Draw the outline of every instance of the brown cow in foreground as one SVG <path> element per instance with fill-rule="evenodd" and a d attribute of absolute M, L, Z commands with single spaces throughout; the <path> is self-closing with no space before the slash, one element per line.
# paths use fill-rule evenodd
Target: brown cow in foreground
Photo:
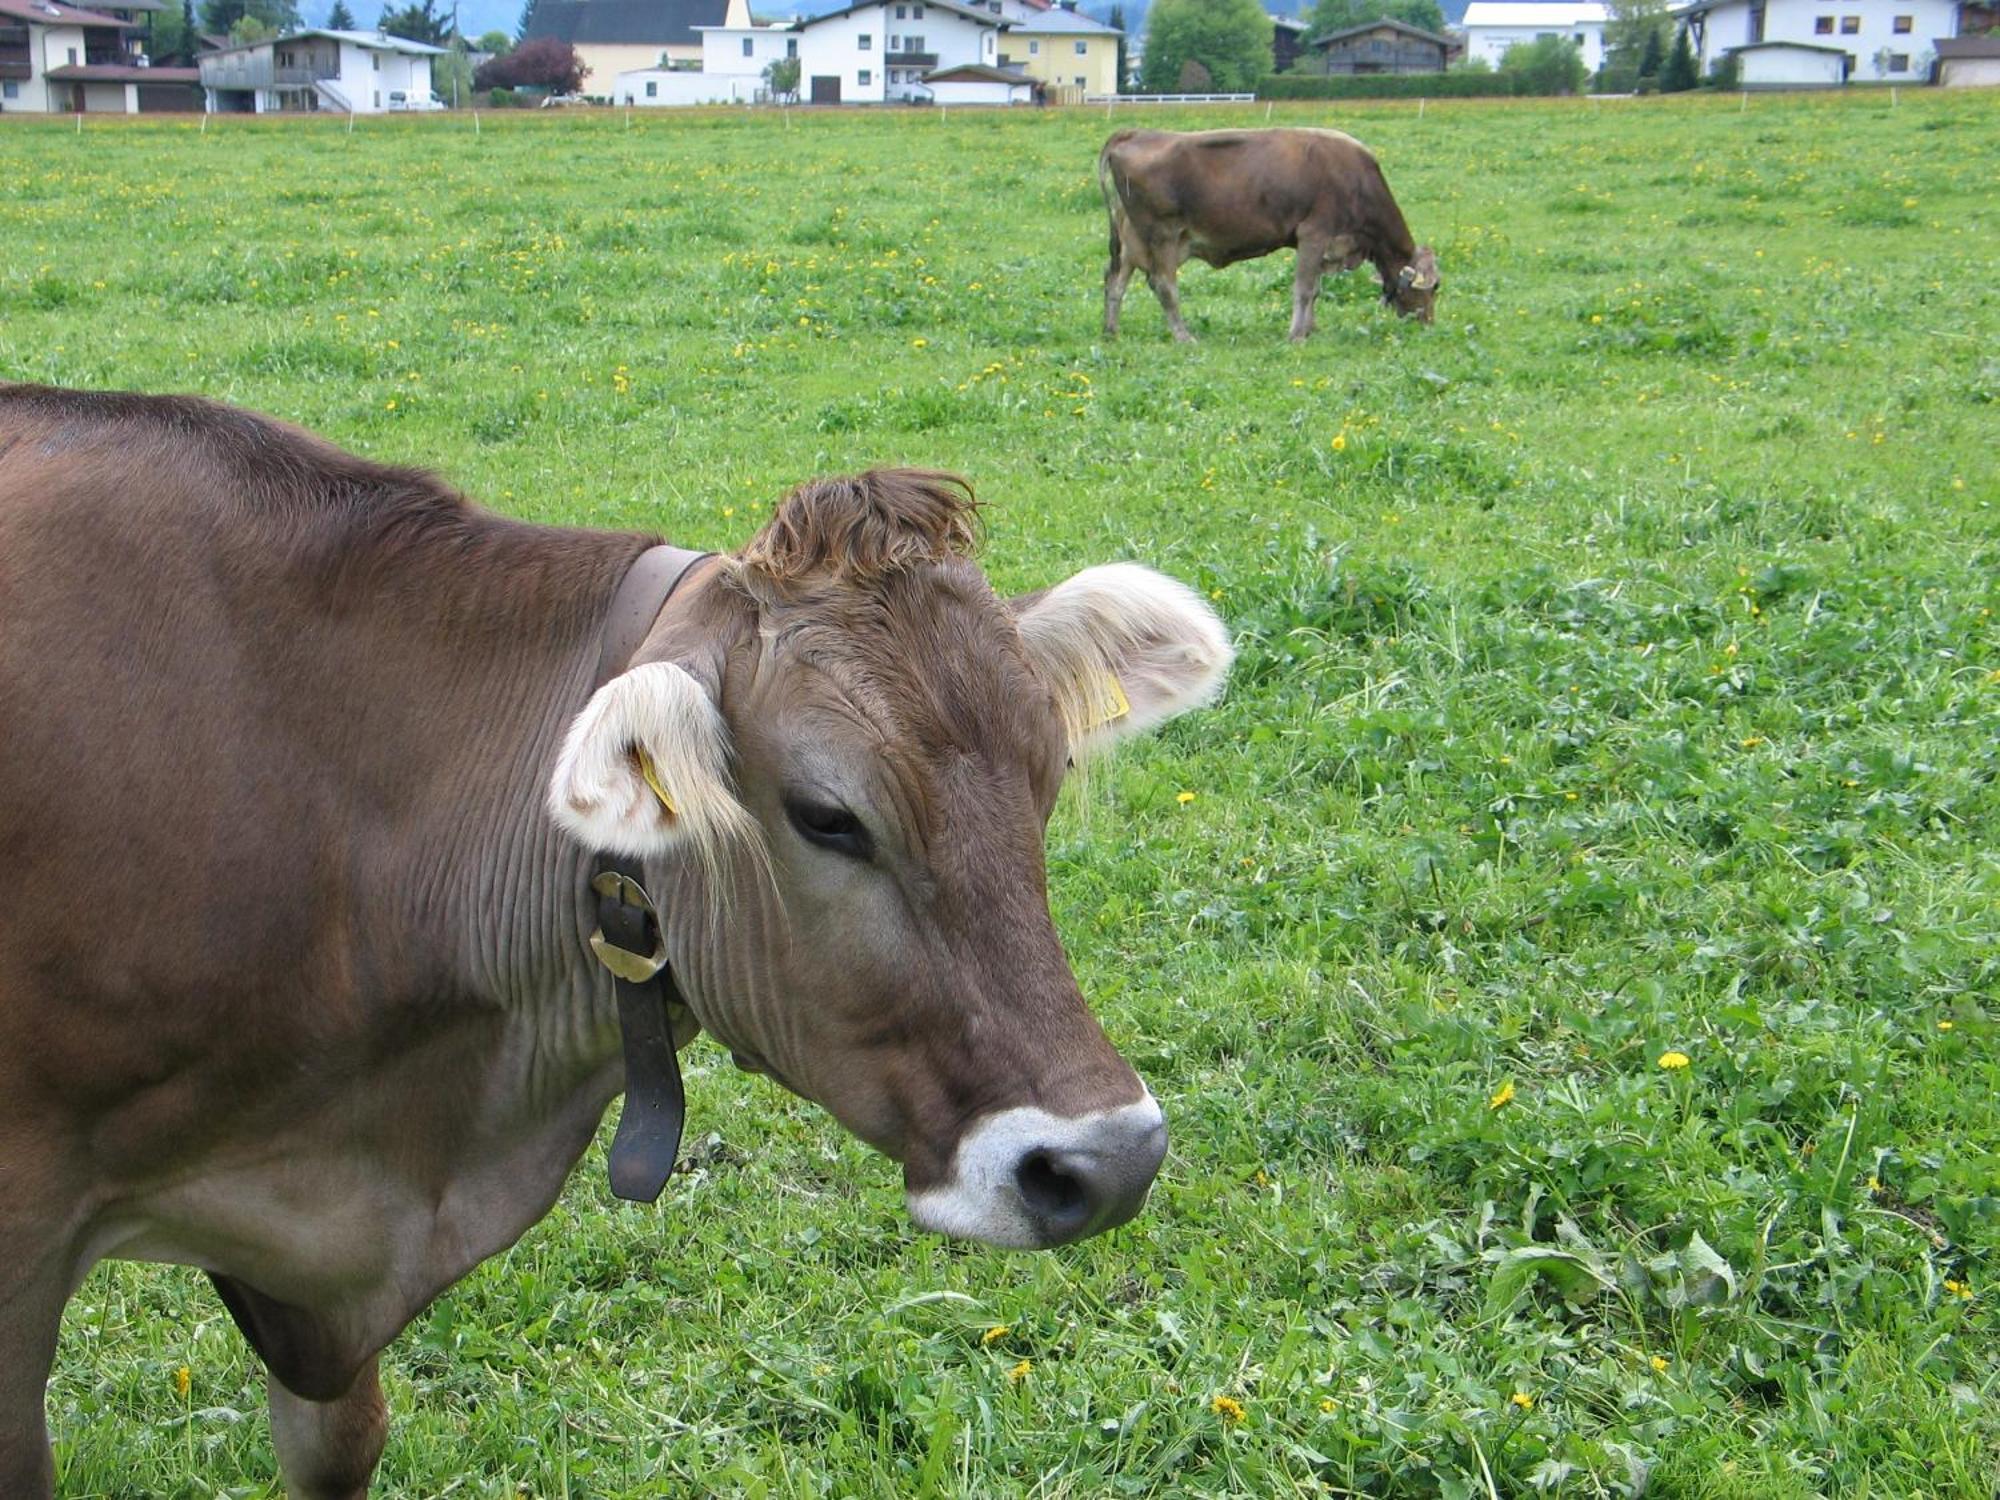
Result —
<path fill-rule="evenodd" d="M 951 477 L 901 469 L 802 485 L 742 551 L 690 562 L 623 627 L 646 536 L 533 526 L 481 510 L 425 473 L 367 463 L 293 427 L 205 401 L 0 387 L 0 1498 L 43 1500 L 53 1489 L 42 1398 L 64 1304 L 94 1262 L 110 1256 L 201 1266 L 268 1367 L 273 1443 L 295 1500 L 363 1497 L 387 1433 L 376 1355 L 434 1297 L 545 1214 L 626 1078 L 611 979 L 590 955 L 592 851 L 636 858 L 663 912 L 664 944 L 696 1025 L 903 1165 L 909 1211 L 921 1227 L 1014 1247 L 1050 1246 L 1120 1224 L 1140 1208 L 1166 1147 L 1161 1110 L 1085 1008 L 1047 909 L 1043 836 L 1068 761 L 1212 697 L 1231 655 L 1220 621 L 1184 586 L 1132 564 L 1101 566 L 1014 601 L 997 597 L 974 565 L 972 497 Z"/>
<path fill-rule="evenodd" d="M 1105 279 L 1105 334 L 1116 336 L 1121 302 L 1133 270 L 1144 271 L 1177 341 L 1193 340 L 1179 309 L 1176 278 L 1180 265 L 1192 256 L 1218 267 L 1295 246 L 1297 251 L 1291 340 L 1311 335 L 1321 276 L 1372 261 L 1381 277 L 1384 299 L 1403 314 L 1431 322 L 1439 276 L 1432 249 L 1416 245 L 1373 155 L 1355 139 L 1334 130 L 1286 128 L 1176 133 L 1142 129 L 1118 130 L 1099 154 L 1099 178 L 1110 218 L 1110 260 Z"/>

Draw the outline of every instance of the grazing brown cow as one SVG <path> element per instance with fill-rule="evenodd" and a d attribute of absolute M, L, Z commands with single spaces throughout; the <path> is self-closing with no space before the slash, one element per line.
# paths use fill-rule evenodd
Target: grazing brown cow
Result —
<path fill-rule="evenodd" d="M 1218 267 L 1296 246 L 1292 340 L 1309 337 L 1322 275 L 1372 261 L 1381 277 L 1384 299 L 1403 314 L 1431 322 L 1439 276 L 1432 249 L 1416 245 L 1373 155 L 1355 139 L 1334 130 L 1284 128 L 1176 133 L 1130 128 L 1113 133 L 1099 154 L 1099 178 L 1110 218 L 1110 259 L 1105 279 L 1105 334 L 1116 336 L 1121 301 L 1133 270 L 1144 271 L 1177 341 L 1193 340 L 1179 309 L 1176 278 L 1180 265 L 1192 256 Z"/>
<path fill-rule="evenodd" d="M 431 1299 L 546 1213 L 614 1095 L 641 1090 L 620 1046 L 624 992 L 593 959 L 593 857 L 623 856 L 660 899 L 662 944 L 688 1012 L 670 1012 L 682 1043 L 698 1027 L 901 1163 L 916 1224 L 1005 1246 L 1046 1247 L 1121 1224 L 1141 1207 L 1166 1146 L 1161 1110 L 1085 1009 L 1048 912 L 1042 835 L 1070 758 L 1184 711 L 1217 691 L 1231 652 L 1219 621 L 1189 589 L 1133 564 L 1106 565 L 1008 602 L 973 567 L 971 494 L 948 475 L 896 470 L 804 484 L 735 555 L 676 554 L 644 536 L 532 526 L 482 511 L 425 473 L 365 462 L 291 426 L 203 401 L 0 387 L 0 1498 L 35 1500 L 52 1492 L 42 1401 L 64 1303 L 94 1261 L 117 1256 L 201 1266 L 268 1367 L 274 1447 L 296 1500 L 365 1496 L 387 1430 L 376 1355 Z"/>

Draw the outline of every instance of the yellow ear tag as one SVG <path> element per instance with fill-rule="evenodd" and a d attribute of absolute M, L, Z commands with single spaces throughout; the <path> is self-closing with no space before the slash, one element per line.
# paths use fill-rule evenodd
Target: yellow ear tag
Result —
<path fill-rule="evenodd" d="M 1129 701 L 1117 676 L 1107 672 L 1104 676 L 1105 700 L 1108 704 L 1109 709 L 1087 727 L 1093 731 L 1115 722 L 1129 714 L 1131 710 Z"/>
<path fill-rule="evenodd" d="M 645 748 L 641 746 L 635 746 L 635 752 L 642 777 L 670 817 L 678 815 L 678 810 L 660 781 L 654 762 Z"/>

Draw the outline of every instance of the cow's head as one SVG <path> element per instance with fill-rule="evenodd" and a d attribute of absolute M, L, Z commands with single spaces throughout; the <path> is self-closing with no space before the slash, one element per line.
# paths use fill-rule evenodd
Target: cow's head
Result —
<path fill-rule="evenodd" d="M 1418 246 L 1414 258 L 1397 272 L 1391 285 L 1385 289 L 1388 298 L 1402 315 L 1416 317 L 1427 324 L 1433 321 L 1435 300 L 1440 281 L 1439 270 L 1434 252 L 1430 246 Z"/>
<path fill-rule="evenodd" d="M 626 672 L 599 690 L 572 728 L 551 789 L 556 818 L 585 843 L 646 857 L 663 890 L 675 972 L 701 1022 L 746 1066 L 827 1107 L 848 1129 L 904 1165 L 909 1211 L 921 1227 L 1010 1247 L 1052 1246 L 1118 1225 L 1141 1207 L 1166 1147 L 1161 1110 L 1087 1010 L 1049 916 L 1042 836 L 1069 764 L 1203 702 L 1217 693 L 1232 653 L 1219 619 L 1190 589 L 1134 564 L 1093 567 L 1043 592 L 1001 600 L 972 563 L 973 505 L 962 480 L 918 471 L 879 471 L 801 486 L 745 549 L 681 587 Z"/>

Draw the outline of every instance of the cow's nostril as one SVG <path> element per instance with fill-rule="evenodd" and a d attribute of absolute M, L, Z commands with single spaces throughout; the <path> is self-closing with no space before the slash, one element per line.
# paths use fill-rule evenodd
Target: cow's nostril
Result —
<path fill-rule="evenodd" d="M 1026 1155 L 1016 1168 L 1016 1182 L 1023 1199 L 1032 1212 L 1054 1225 L 1065 1226 L 1083 1221 L 1091 1211 L 1090 1197 L 1084 1183 L 1078 1176 L 1062 1167 L 1049 1152 L 1037 1150 Z"/>

